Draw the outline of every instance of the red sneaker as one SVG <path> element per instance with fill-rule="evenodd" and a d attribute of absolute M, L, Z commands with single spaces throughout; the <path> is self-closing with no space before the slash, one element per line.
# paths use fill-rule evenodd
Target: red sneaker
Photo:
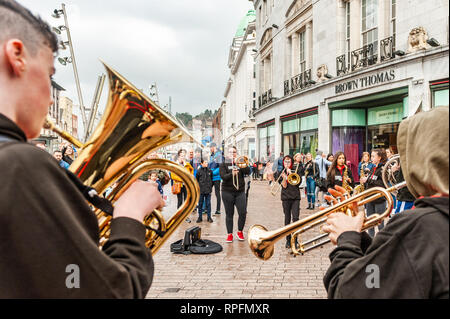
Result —
<path fill-rule="evenodd" d="M 231 243 L 232 241 L 233 243 L 233 235 L 232 234 L 228 234 L 226 241 L 227 242 Z"/>
<path fill-rule="evenodd" d="M 238 231 L 237 234 L 238 240 L 243 241 L 244 241 L 244 236 L 242 231 Z"/>

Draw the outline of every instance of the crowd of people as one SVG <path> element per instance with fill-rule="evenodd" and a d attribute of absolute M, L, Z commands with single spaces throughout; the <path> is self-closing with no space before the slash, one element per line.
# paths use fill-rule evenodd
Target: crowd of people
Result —
<path fill-rule="evenodd" d="M 52 101 L 50 79 L 55 72 L 54 58 L 58 50 L 58 39 L 48 24 L 14 0 L 0 0 L 0 176 L 0 257 L 0 298 L 144 298 L 152 283 L 155 268 L 151 250 L 145 245 L 147 229 L 142 222 L 149 211 L 162 208 L 164 203 L 157 185 L 171 182 L 175 193 L 183 195 L 178 181 L 164 172 L 150 171 L 143 181 L 136 181 L 115 201 L 110 228 L 109 240 L 99 250 L 99 230 L 97 218 L 88 203 L 106 202 L 100 195 L 91 192 L 66 168 L 76 157 L 76 150 L 70 145 L 63 144 L 51 155 L 28 142 L 39 136 Z M 414 207 L 395 215 L 374 238 L 362 230 L 366 213 L 357 210 L 354 217 L 337 212 L 329 215 L 322 229 L 336 246 L 330 254 L 330 266 L 322 279 L 329 298 L 421 298 L 426 299 L 449 298 L 449 106 L 420 112 L 403 120 L 399 125 L 397 143 L 401 162 L 396 173 L 399 178 L 404 177 L 411 197 L 398 195 L 399 211 L 406 208 L 408 199 L 414 198 Z M 241 165 L 236 147 L 229 147 L 220 155 L 212 144 L 208 161 L 192 152 L 178 151 L 177 162 L 195 174 L 201 188 L 201 202 L 198 206 L 200 223 L 204 204 L 208 206 L 213 186 L 223 202 L 226 214 L 227 242 L 233 242 L 233 222 L 235 207 L 238 214 L 237 240 L 244 240 L 243 228 L 246 220 L 248 191 L 252 165 Z M 331 191 L 323 198 L 333 203 L 338 201 L 330 187 L 341 186 L 344 191 L 355 187 L 355 182 L 344 153 L 336 152 L 332 159 L 322 154 L 313 159 L 311 154 L 280 155 L 272 164 L 273 182 L 280 182 L 285 223 L 298 218 L 299 187 L 286 182 L 293 171 L 304 179 L 310 209 L 314 209 L 317 186 L 322 187 L 322 192 Z M 376 149 L 362 156 L 360 181 L 367 188 L 381 186 L 380 172 L 392 150 Z M 380 210 L 386 205 L 376 200 L 366 205 L 367 214 Z M 367 279 L 372 267 L 378 268 L 379 278 L 375 285 Z M 81 276 L 81 285 L 68 279 L 74 267 Z M 220 201 L 218 197 L 216 214 L 220 212 Z"/>

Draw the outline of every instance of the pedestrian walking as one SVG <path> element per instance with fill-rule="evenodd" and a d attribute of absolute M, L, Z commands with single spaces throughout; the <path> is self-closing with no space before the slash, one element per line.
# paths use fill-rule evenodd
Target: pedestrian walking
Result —
<path fill-rule="evenodd" d="M 414 202 L 416 199 L 412 193 L 411 193 L 407 187 L 406 187 L 399 189 L 397 193 L 397 201 L 394 214 L 397 214 L 406 210 L 410 209 L 414 206 Z M 396 170 L 394 173 L 394 177 L 397 183 L 401 183 L 405 180 L 404 177 L 402 168 L 400 163 L 400 165 Z"/>
<path fill-rule="evenodd" d="M 386 153 L 384 149 L 373 149 L 371 155 L 371 161 L 374 165 L 374 166 L 368 176 L 361 178 L 361 183 L 365 183 L 364 184 L 365 189 L 369 189 L 375 187 L 380 187 L 385 188 L 382 178 L 382 169 L 387 159 Z M 383 213 L 386 208 L 386 200 L 382 197 L 378 199 L 370 202 L 366 204 L 366 213 L 367 217 L 377 213 Z M 375 233 L 374 227 L 368 230 L 368 232 L 371 237 L 374 237 Z M 384 221 L 378 226 L 378 230 L 383 229 L 384 225 Z"/>
<path fill-rule="evenodd" d="M 200 196 L 198 206 L 198 216 L 197 223 L 202 222 L 202 216 L 203 210 L 206 210 L 207 217 L 207 221 L 211 223 L 213 222 L 211 215 L 211 196 L 213 184 L 213 175 L 212 171 L 208 167 L 208 163 L 207 159 L 202 159 L 201 167 L 197 169 L 196 178 L 199 184 L 200 190 Z"/>
<path fill-rule="evenodd" d="M 315 196 L 316 180 L 318 179 L 320 171 L 316 162 L 312 160 L 312 156 L 311 153 L 307 153 L 306 156 L 306 162 L 304 170 L 306 179 L 306 189 L 307 193 L 308 205 L 307 209 L 314 210 L 315 200 Z"/>
<path fill-rule="evenodd" d="M 221 215 L 221 201 L 222 203 L 220 187 L 221 185 L 220 169 L 220 165 L 223 161 L 223 156 L 221 152 L 217 149 L 217 145 L 214 143 L 210 143 L 210 160 L 209 167 L 213 174 L 212 182 L 213 182 L 214 191 L 216 199 L 216 206 L 215 215 Z"/>
<path fill-rule="evenodd" d="M 53 156 L 57 161 L 60 167 L 64 168 L 65 169 L 69 169 L 69 164 L 62 159 L 62 152 L 60 150 L 56 150 L 53 152 Z"/>
<path fill-rule="evenodd" d="M 334 159 L 327 173 L 327 188 L 333 188 L 337 185 L 342 187 L 344 184 L 344 180 L 347 185 L 353 188 L 354 186 L 354 180 L 352 174 L 352 172 L 346 164 L 346 155 L 340 151 L 335 154 Z"/>
<path fill-rule="evenodd" d="M 160 180 L 158 178 L 158 171 L 153 170 L 152 172 L 151 170 L 148 180 L 148 182 L 157 186 L 158 190 L 163 198 L 164 194 L 162 184 Z"/>
<path fill-rule="evenodd" d="M 238 224 L 237 239 L 243 241 L 244 239 L 243 229 L 245 225 L 246 215 L 246 206 L 245 183 L 244 174 L 250 174 L 250 169 L 248 166 L 244 168 L 238 168 L 235 163 L 238 156 L 236 147 L 232 146 L 228 148 L 228 155 L 223 163 L 220 164 L 220 174 L 222 181 L 222 197 L 226 213 L 226 222 L 227 234 L 226 242 L 233 243 L 233 219 L 235 208 L 235 206 L 238 213 Z M 237 181 L 237 189 L 233 182 Z"/>
<path fill-rule="evenodd" d="M 331 166 L 332 162 L 330 162 L 326 159 L 326 155 L 323 151 L 318 151 L 317 154 L 315 161 L 319 169 L 319 176 L 317 180 L 316 189 L 316 199 L 319 205 L 325 206 L 327 205 L 324 196 L 327 192 L 327 166 Z M 321 200 L 319 200 L 319 193 L 321 193 Z"/>
<path fill-rule="evenodd" d="M 288 155 L 283 158 L 283 165 L 284 169 L 278 173 L 277 178 L 278 181 L 281 185 L 281 198 L 284 216 L 284 225 L 287 225 L 291 223 L 299 220 L 300 208 L 300 191 L 298 185 L 291 185 L 288 181 L 288 176 L 294 173 L 296 169 L 298 164 L 294 166 L 294 162 L 291 156 Z M 291 234 L 286 236 L 286 243 L 285 247 L 290 249 Z M 297 174 L 301 175 L 303 173 L 297 169 Z"/>

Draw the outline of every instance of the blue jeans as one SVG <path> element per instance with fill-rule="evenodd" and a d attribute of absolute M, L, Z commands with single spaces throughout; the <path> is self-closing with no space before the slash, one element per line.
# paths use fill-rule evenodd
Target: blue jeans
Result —
<path fill-rule="evenodd" d="M 307 195 L 308 203 L 314 204 L 315 202 L 315 191 L 316 185 L 315 180 L 311 177 L 307 177 L 306 184 Z"/>
<path fill-rule="evenodd" d="M 406 201 L 397 201 L 397 206 L 396 206 L 394 214 L 400 213 L 401 212 L 405 210 L 408 210 L 412 208 L 414 204 L 414 202 Z"/>
<path fill-rule="evenodd" d="M 205 208 L 206 210 L 208 219 L 212 218 L 211 217 L 211 193 L 207 193 L 209 194 L 200 194 L 200 197 L 198 207 L 198 211 L 199 219 L 202 219 L 202 212 Z"/>

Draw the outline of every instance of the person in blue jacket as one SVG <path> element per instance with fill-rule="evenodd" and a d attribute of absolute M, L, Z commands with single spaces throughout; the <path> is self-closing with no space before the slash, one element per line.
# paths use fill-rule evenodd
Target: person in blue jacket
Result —
<path fill-rule="evenodd" d="M 215 194 L 216 198 L 216 208 L 215 215 L 220 215 L 221 214 L 220 210 L 221 206 L 221 192 L 220 194 L 221 179 L 219 171 L 219 167 L 223 160 L 223 156 L 221 152 L 217 149 L 217 145 L 214 143 L 210 143 L 210 156 L 209 169 L 211 169 L 213 176 L 212 180 Z"/>

